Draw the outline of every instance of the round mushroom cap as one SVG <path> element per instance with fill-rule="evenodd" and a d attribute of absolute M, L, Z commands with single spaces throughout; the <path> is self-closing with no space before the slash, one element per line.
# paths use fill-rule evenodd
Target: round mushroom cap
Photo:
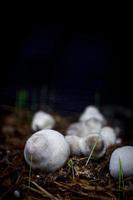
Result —
<path fill-rule="evenodd" d="M 83 155 L 87 156 L 92 152 L 90 151 L 94 150 L 93 153 L 93 157 L 98 158 L 102 157 L 105 153 L 106 150 L 105 147 L 104 143 L 101 136 L 100 135 L 96 133 L 93 133 L 91 134 L 87 137 L 86 138 L 82 138 L 80 141 L 80 148 Z"/>
<path fill-rule="evenodd" d="M 55 121 L 53 117 L 49 114 L 42 111 L 39 111 L 35 113 L 33 117 L 31 127 L 33 131 L 36 131 L 46 129 L 50 129 L 54 127 L 55 123 Z"/>
<path fill-rule="evenodd" d="M 116 143 L 116 134 L 114 130 L 114 129 L 111 128 L 111 127 L 105 126 L 107 127 L 102 128 L 101 133 L 100 133 L 107 148 L 112 145 Z"/>
<path fill-rule="evenodd" d="M 109 166 L 110 173 L 114 178 L 118 178 L 119 177 L 119 173 L 121 169 L 124 177 L 128 176 L 133 175 L 133 146 L 123 146 L 125 147 L 121 147 L 114 150 L 111 156 Z"/>
<path fill-rule="evenodd" d="M 75 135 L 69 135 L 65 137 L 65 138 L 68 143 L 70 147 L 71 155 L 81 155 L 80 146 L 79 147 L 80 140 L 81 138 Z"/>
<path fill-rule="evenodd" d="M 90 106 L 86 107 L 86 108 L 84 112 L 83 112 L 79 119 L 79 121 L 86 121 L 92 119 L 90 118 L 94 118 L 100 121 L 102 125 L 105 125 L 106 123 L 106 121 L 104 117 L 100 112 L 95 106 Z"/>
<path fill-rule="evenodd" d="M 71 124 L 68 128 L 66 132 L 66 135 L 71 135 L 75 136 L 73 135 L 80 137 L 84 137 L 88 136 L 89 132 L 88 134 L 88 129 L 86 125 L 84 124 L 86 123 L 81 122 L 78 122 Z"/>
<path fill-rule="evenodd" d="M 40 169 L 46 172 L 52 172 L 58 169 L 64 165 L 68 158 L 70 154 L 70 150 L 69 146 L 64 137 L 62 134 L 56 131 L 52 130 L 41 130 L 43 131 L 39 131 L 31 136 L 27 141 L 25 145 L 24 152 L 24 157 L 27 163 L 34 169 Z"/>
<path fill-rule="evenodd" d="M 99 135 L 102 128 L 102 124 L 101 121 L 97 120 L 99 119 L 94 118 L 90 118 L 90 119 L 84 122 L 87 128 L 89 134 L 90 133 L 94 133 L 92 132 L 97 133 L 99 133 Z"/>

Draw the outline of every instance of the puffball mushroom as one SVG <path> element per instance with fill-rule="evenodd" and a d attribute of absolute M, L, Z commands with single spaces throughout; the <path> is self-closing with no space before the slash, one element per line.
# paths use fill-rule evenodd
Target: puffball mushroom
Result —
<path fill-rule="evenodd" d="M 83 139 L 75 135 L 68 135 L 70 136 L 65 136 L 65 138 L 68 143 L 70 147 L 70 151 L 71 155 L 81 155 L 80 142 L 81 139 Z"/>
<path fill-rule="evenodd" d="M 84 122 L 88 131 L 88 133 L 90 133 L 95 132 L 100 133 L 101 129 L 102 129 L 102 125 L 101 121 L 97 120 L 99 119 L 94 118 L 90 118 L 90 119 Z"/>
<path fill-rule="evenodd" d="M 53 117 L 49 114 L 42 111 L 39 111 L 34 114 L 31 126 L 33 131 L 36 131 L 46 129 L 50 129 L 54 127 L 55 123 L 55 121 Z"/>
<path fill-rule="evenodd" d="M 80 137 L 84 137 L 88 136 L 88 130 L 86 125 L 84 124 L 86 123 L 78 122 L 76 123 L 74 123 L 69 126 L 66 132 L 66 135 L 71 135 Z"/>
<path fill-rule="evenodd" d="M 106 147 L 107 148 L 114 144 L 116 144 L 116 134 L 114 130 L 115 129 L 113 129 L 110 127 L 107 126 L 103 128 L 102 129 L 100 133 L 104 142 L 104 143 Z"/>
<path fill-rule="evenodd" d="M 84 122 L 89 120 L 93 118 L 94 118 L 100 121 L 102 125 L 105 125 L 106 123 L 106 121 L 104 117 L 96 107 L 92 106 L 90 106 L 86 107 L 86 108 L 81 116 L 80 115 L 79 121 L 80 121 Z"/>
<path fill-rule="evenodd" d="M 39 169 L 46 172 L 51 172 L 55 171 L 64 165 L 68 158 L 70 154 L 70 150 L 69 146 L 64 137 L 62 134 L 56 131 L 47 129 L 49 130 L 42 130 L 35 133 L 28 139 L 25 145 L 24 152 L 24 157 L 27 163 L 34 169 Z"/>
<path fill-rule="evenodd" d="M 100 135 L 98 134 L 93 134 L 95 133 L 91 134 L 86 137 L 79 137 L 74 135 L 66 136 L 65 138 L 68 143 L 70 147 L 71 155 L 81 155 L 88 156 L 91 152 L 92 149 L 96 142 L 96 146 L 95 147 L 93 156 L 96 158 L 99 158 L 103 156 L 105 152 L 105 149 L 103 141 Z"/>
<path fill-rule="evenodd" d="M 119 176 L 120 164 L 121 162 L 122 172 L 123 170 L 123 175 L 124 177 L 128 176 L 133 175 L 133 146 L 123 146 L 125 147 L 121 147 L 114 150 L 111 156 L 109 166 L 110 173 L 114 178 L 118 178 Z"/>
<path fill-rule="evenodd" d="M 96 133 L 100 133 L 102 126 L 100 121 L 96 119 L 93 118 L 85 122 L 79 122 L 71 124 L 68 128 L 66 132 L 66 135 L 74 135 L 80 137 L 86 137 L 90 134 L 94 133 L 92 132 Z"/>

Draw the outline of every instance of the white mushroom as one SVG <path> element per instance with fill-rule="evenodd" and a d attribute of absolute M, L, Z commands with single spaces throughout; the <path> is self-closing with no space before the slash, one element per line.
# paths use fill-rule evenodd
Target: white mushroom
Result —
<path fill-rule="evenodd" d="M 84 122 L 89 120 L 93 118 L 94 118 L 100 121 L 102 125 L 105 125 L 106 123 L 106 121 L 104 117 L 96 107 L 92 106 L 88 106 L 80 117 L 79 119 L 80 121 L 84 121 Z"/>
<path fill-rule="evenodd" d="M 72 155 L 81 155 L 80 142 L 80 141 L 82 138 L 75 135 L 68 135 L 70 136 L 66 136 L 65 138 L 68 143 L 70 147 L 71 156 Z"/>
<path fill-rule="evenodd" d="M 32 135 L 27 141 L 25 145 L 24 152 L 24 156 L 27 163 L 34 169 L 40 169 L 46 172 L 52 172 L 58 169 L 64 165 L 68 158 L 70 154 L 70 149 L 68 144 L 65 139 L 63 135 L 56 131 L 52 130 L 41 130 L 43 131 L 39 131 Z"/>
<path fill-rule="evenodd" d="M 84 122 L 87 128 L 88 132 L 89 133 L 93 133 L 91 132 L 97 133 L 95 132 L 100 133 L 101 129 L 102 129 L 102 125 L 101 121 L 97 120 L 99 119 L 94 118 L 90 118 L 90 119 Z"/>
<path fill-rule="evenodd" d="M 19 190 L 15 190 L 13 193 L 16 198 L 20 198 L 21 195 Z"/>
<path fill-rule="evenodd" d="M 99 158 L 103 156 L 105 152 L 105 147 L 102 139 L 100 135 L 98 134 L 92 133 L 94 134 L 91 134 L 86 137 L 80 138 L 82 137 L 74 136 L 66 136 L 65 138 L 68 143 L 70 147 L 71 153 L 71 155 L 82 155 L 87 156 L 91 153 L 92 149 L 94 146 L 95 145 L 96 145 L 94 151 L 93 155 L 95 158 Z"/>
<path fill-rule="evenodd" d="M 101 133 L 100 133 L 105 144 L 106 148 L 110 147 L 111 145 L 116 144 L 116 134 L 114 130 L 115 129 L 113 129 L 110 127 L 104 127 L 103 129 L 102 127 Z"/>
<path fill-rule="evenodd" d="M 122 142 L 122 138 L 117 138 L 116 140 L 116 144 L 121 144 Z"/>
<path fill-rule="evenodd" d="M 102 157 L 105 153 L 106 149 L 104 145 L 103 141 L 100 135 L 96 133 L 93 133 L 91 134 L 85 138 L 84 139 L 82 138 L 80 142 L 80 148 L 83 155 L 88 156 L 92 150 L 94 146 L 94 148 L 93 157 L 98 158 Z"/>
<path fill-rule="evenodd" d="M 86 125 L 84 124 L 86 123 L 78 122 L 76 123 L 74 123 L 69 126 L 66 132 L 66 135 L 71 135 L 80 137 L 84 137 L 88 136 L 88 130 Z"/>
<path fill-rule="evenodd" d="M 121 169 L 123 173 L 124 178 L 125 177 L 128 176 L 133 175 L 133 146 L 125 146 L 123 147 L 117 148 L 112 154 L 110 160 L 109 167 L 110 173 L 114 178 L 118 178 L 119 177 L 119 173 Z"/>
<path fill-rule="evenodd" d="M 68 128 L 66 132 L 66 135 L 71 135 L 75 136 L 73 135 L 80 137 L 86 137 L 90 134 L 95 133 L 100 133 L 102 126 L 100 121 L 96 119 L 92 118 L 91 119 L 85 122 L 79 122 L 71 124 Z"/>
<path fill-rule="evenodd" d="M 31 127 L 33 131 L 36 131 L 46 129 L 50 129 L 54 127 L 55 123 L 55 121 L 53 117 L 49 114 L 42 111 L 39 111 L 35 113 L 33 117 Z"/>

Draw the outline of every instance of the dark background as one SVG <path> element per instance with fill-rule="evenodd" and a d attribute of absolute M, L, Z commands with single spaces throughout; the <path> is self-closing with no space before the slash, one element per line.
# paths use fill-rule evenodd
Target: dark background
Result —
<path fill-rule="evenodd" d="M 130 25 L 128 25 L 126 20 L 121 17 L 103 16 L 98 15 L 95 19 L 94 16 L 83 19 L 68 19 L 62 22 L 57 20 L 53 23 L 47 22 L 30 18 L 22 18 L 20 19 L 9 17 L 1 28 L 2 35 L 1 40 L 3 44 L 1 47 L 1 66 L 0 81 L 1 79 L 0 92 L 1 96 L 0 100 L 0 104 L 14 105 L 17 91 L 21 89 L 28 89 L 31 99 L 33 91 L 39 94 L 46 90 L 45 95 L 37 100 L 37 104 L 42 102 L 52 106 L 56 110 L 66 110 L 79 111 L 83 110 L 86 105 L 93 104 L 105 105 L 108 104 L 119 105 L 133 107 L 132 89 L 131 54 L 129 48 L 131 40 L 131 36 Z M 29 100 L 26 106 L 30 105 L 31 100 Z"/>

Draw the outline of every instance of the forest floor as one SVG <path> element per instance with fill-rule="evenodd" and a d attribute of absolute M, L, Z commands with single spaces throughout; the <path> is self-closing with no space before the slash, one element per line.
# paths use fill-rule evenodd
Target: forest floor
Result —
<path fill-rule="evenodd" d="M 19 199 L 24 200 L 41 200 L 45 199 L 60 200 L 70 200 L 68 199 L 77 200 L 95 199 L 102 200 L 113 200 L 118 199 L 129 200 L 133 200 L 133 176 L 131 176 L 124 178 L 124 186 L 120 185 L 121 183 L 119 181 L 112 178 L 109 173 L 109 162 L 111 154 L 113 150 L 120 146 L 127 145 L 133 145 L 133 140 L 123 141 L 122 145 L 115 145 L 109 148 L 106 153 L 104 157 L 98 160 L 90 160 L 87 166 L 86 164 L 87 158 L 85 157 L 71 157 L 65 165 L 64 167 L 53 173 L 45 174 L 38 170 L 30 170 L 24 159 L 23 153 L 25 142 L 30 136 L 32 133 L 30 126 L 31 118 L 31 112 L 27 110 L 16 111 L 10 108 L 4 110 L 1 114 L 0 123 L 0 192 L 0 199 L 3 200 Z M 76 116 L 72 116 L 72 113 L 68 116 L 62 116 L 57 113 L 53 113 L 57 123 L 55 129 L 64 134 L 69 124 L 76 120 Z"/>

